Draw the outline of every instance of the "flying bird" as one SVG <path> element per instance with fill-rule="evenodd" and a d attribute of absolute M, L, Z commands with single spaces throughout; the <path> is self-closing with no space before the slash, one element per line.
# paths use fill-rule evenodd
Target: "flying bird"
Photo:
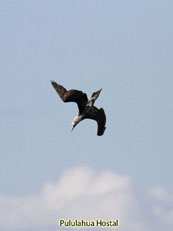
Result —
<path fill-rule="evenodd" d="M 106 128 L 105 126 L 106 122 L 106 116 L 104 111 L 103 108 L 98 109 L 98 108 L 94 106 L 94 104 L 100 93 L 102 89 L 98 90 L 99 91 L 94 92 L 89 100 L 88 99 L 87 95 L 81 91 L 72 89 L 73 90 L 68 90 L 68 91 L 62 86 L 53 81 L 50 82 L 64 103 L 65 102 L 76 102 L 79 110 L 78 114 L 74 119 L 72 122 L 72 127 L 71 131 L 73 131 L 73 130 L 78 123 L 85 119 L 91 119 L 96 121 L 98 126 L 97 133 L 98 136 L 102 136 L 103 135 Z"/>

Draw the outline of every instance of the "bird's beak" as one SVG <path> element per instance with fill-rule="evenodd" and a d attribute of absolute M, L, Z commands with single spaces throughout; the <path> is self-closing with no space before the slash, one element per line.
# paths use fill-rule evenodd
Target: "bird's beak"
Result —
<path fill-rule="evenodd" d="M 73 131 L 74 127 L 73 125 L 71 128 L 71 133 Z"/>

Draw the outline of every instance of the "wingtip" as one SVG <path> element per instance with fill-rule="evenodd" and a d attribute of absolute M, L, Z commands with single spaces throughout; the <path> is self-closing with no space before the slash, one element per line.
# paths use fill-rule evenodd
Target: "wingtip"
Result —
<path fill-rule="evenodd" d="M 50 81 L 53 87 L 54 86 L 57 84 L 55 81 L 51 80 Z"/>
<path fill-rule="evenodd" d="M 104 133 L 106 129 L 106 127 L 104 127 L 102 131 L 98 131 L 97 134 L 97 136 L 102 136 Z"/>
<path fill-rule="evenodd" d="M 98 93 L 100 94 L 102 90 L 102 87 L 99 91 L 98 89 Z"/>

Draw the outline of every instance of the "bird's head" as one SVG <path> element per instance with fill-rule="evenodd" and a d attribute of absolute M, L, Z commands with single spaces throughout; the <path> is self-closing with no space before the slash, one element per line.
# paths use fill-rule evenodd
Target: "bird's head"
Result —
<path fill-rule="evenodd" d="M 76 116 L 72 122 L 71 132 L 72 132 L 76 125 L 81 121 L 82 117 L 80 116 Z"/>

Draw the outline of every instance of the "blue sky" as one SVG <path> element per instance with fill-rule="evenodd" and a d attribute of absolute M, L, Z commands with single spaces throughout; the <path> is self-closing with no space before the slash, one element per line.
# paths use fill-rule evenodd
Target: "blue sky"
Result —
<path fill-rule="evenodd" d="M 173 191 L 172 175 L 173 161 L 172 155 L 173 151 L 172 139 L 173 129 L 173 95 L 172 91 L 173 81 L 172 75 L 173 47 L 172 16 L 173 2 L 168 0 L 162 1 L 113 0 L 61 1 L 49 0 L 23 1 L 1 0 L 0 19 L 1 28 L 0 49 L 0 74 L 1 78 L 0 91 L 0 170 L 0 194 L 6 197 L 25 197 L 39 193 L 47 182 L 54 182 L 59 180 L 64 172 L 82 166 L 91 169 L 97 173 L 108 171 L 113 171 L 117 174 L 128 176 L 140 193 L 155 187 L 160 187 L 169 192 Z M 107 129 L 103 137 L 96 137 L 97 126 L 94 121 L 84 121 L 76 127 L 73 133 L 70 132 L 71 122 L 78 112 L 75 104 L 63 104 L 50 84 L 50 80 L 54 80 L 69 89 L 73 88 L 82 90 L 89 95 L 96 90 L 104 88 L 96 102 L 96 106 L 104 108 L 107 116 Z"/>

